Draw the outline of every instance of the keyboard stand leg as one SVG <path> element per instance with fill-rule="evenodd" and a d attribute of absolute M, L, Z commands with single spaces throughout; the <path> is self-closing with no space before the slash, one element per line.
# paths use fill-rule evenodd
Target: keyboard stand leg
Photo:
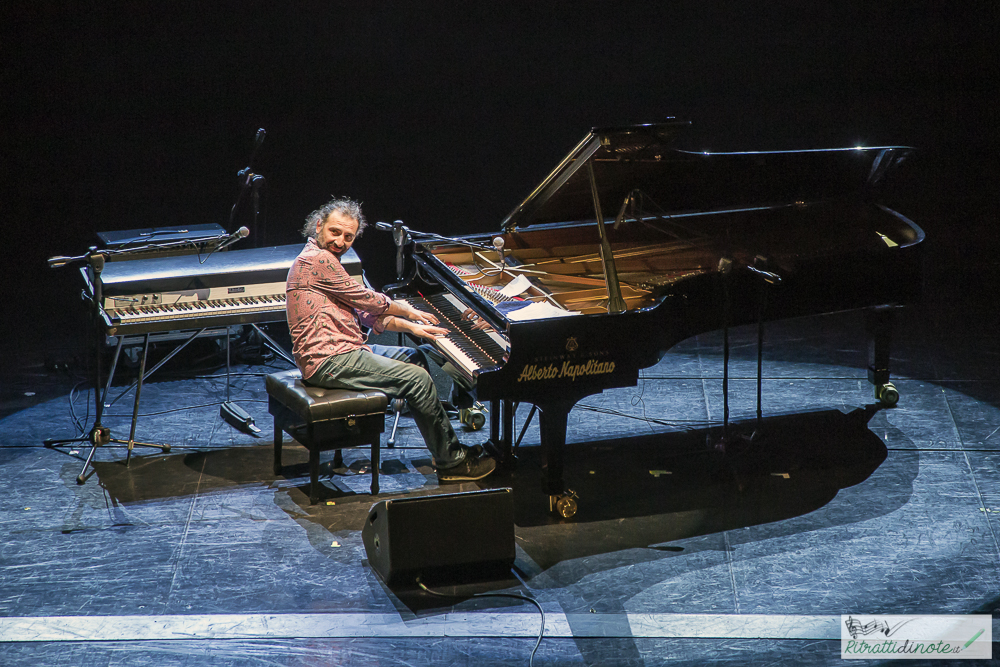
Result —
<path fill-rule="evenodd" d="M 164 445 L 135 442 L 135 433 L 142 388 L 145 375 L 145 366 L 148 353 L 149 334 L 147 333 L 144 338 L 143 350 L 133 406 L 133 410 L 129 438 L 127 441 L 112 439 L 110 441 L 127 445 L 127 453 L 125 465 L 129 465 L 132 452 L 135 445 L 158 448 L 165 452 L 170 451 L 170 445 Z"/>
<path fill-rule="evenodd" d="M 202 328 L 189 336 L 185 341 L 175 348 L 147 372 L 144 374 L 144 378 L 150 377 L 160 368 L 190 344 L 194 340 L 206 330 L 206 328 Z M 109 403 L 109 407 L 115 403 L 132 389 L 137 387 L 139 380 L 132 383 L 113 400 Z M 113 370 L 117 364 L 118 354 L 116 351 L 115 360 L 112 366 Z M 114 371 L 112 371 L 112 375 L 109 376 L 108 387 L 110 388 L 111 381 Z M 119 345 L 124 337 L 120 337 L 119 341 Z"/>
<path fill-rule="evenodd" d="M 270 348 L 274 353 L 295 367 L 295 362 L 292 356 L 256 324 L 251 325 L 262 338 L 265 342 L 266 346 Z"/>

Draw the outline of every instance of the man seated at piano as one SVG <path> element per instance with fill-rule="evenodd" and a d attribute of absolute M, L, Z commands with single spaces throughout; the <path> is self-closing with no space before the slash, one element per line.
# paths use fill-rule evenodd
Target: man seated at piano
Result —
<path fill-rule="evenodd" d="M 460 443 L 438 396 L 434 382 L 425 367 L 424 353 L 414 348 L 368 345 L 361 326 L 369 327 L 377 333 L 385 331 L 406 333 L 416 338 L 433 339 L 447 334 L 433 314 L 422 312 L 408 304 L 367 288 L 350 277 L 339 261 L 363 231 L 366 223 L 359 204 L 349 199 L 334 199 L 309 215 L 303 228 L 307 243 L 292 265 L 287 278 L 287 317 L 292 339 L 294 358 L 306 384 L 329 388 L 354 390 L 375 389 L 405 401 L 432 457 L 439 481 L 446 483 L 479 480 L 493 472 L 497 463 L 478 446 L 470 447 Z"/>

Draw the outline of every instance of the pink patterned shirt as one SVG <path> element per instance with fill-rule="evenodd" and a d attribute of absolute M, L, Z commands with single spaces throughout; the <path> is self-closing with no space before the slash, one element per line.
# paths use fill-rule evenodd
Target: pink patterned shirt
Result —
<path fill-rule="evenodd" d="M 286 296 L 287 319 L 293 344 L 293 353 L 296 363 L 304 378 L 309 378 L 328 357 L 367 347 L 360 325 L 373 328 L 380 334 L 377 319 L 389 306 L 390 298 L 360 285 L 345 270 L 336 256 L 316 244 L 315 240 L 310 239 L 294 262 L 287 277 Z"/>

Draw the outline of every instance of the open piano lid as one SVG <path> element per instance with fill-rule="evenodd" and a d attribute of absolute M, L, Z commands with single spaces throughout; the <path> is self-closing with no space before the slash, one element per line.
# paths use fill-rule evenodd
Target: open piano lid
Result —
<path fill-rule="evenodd" d="M 772 205 L 818 201 L 847 196 L 868 196 L 873 188 L 884 181 L 885 174 L 913 150 L 905 146 L 891 146 L 781 151 L 711 153 L 685 151 L 670 147 L 676 135 L 691 123 L 674 118 L 661 123 L 593 129 L 561 162 L 531 194 L 507 216 L 501 225 L 504 231 L 540 224 L 591 221 L 595 219 L 593 198 L 587 165 L 592 164 L 605 220 L 612 220 L 632 195 L 641 195 L 648 212 L 657 214 L 721 210 L 735 206 Z"/>

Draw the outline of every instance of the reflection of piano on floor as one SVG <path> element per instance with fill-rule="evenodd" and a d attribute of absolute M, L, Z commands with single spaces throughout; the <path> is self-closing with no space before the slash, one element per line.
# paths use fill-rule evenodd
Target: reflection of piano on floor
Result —
<path fill-rule="evenodd" d="M 671 346 L 701 332 L 754 322 L 766 294 L 765 321 L 862 307 L 870 311 L 871 340 L 869 376 L 881 401 L 892 405 L 898 396 L 888 379 L 889 337 L 892 307 L 912 300 L 920 287 L 919 246 L 924 233 L 905 217 L 873 202 L 890 169 L 911 152 L 903 147 L 743 153 L 691 153 L 670 148 L 671 139 L 683 122 L 593 130 L 502 223 L 502 251 L 491 248 L 497 235 L 479 234 L 460 239 L 479 247 L 437 240 L 419 242 L 413 252 L 418 277 L 396 293 L 419 294 L 431 302 L 444 298 L 454 313 L 470 308 L 493 328 L 493 355 L 453 354 L 477 381 L 480 399 L 494 401 L 490 432 L 502 455 L 510 455 L 513 401 L 532 402 L 539 409 L 545 487 L 553 503 L 564 502 L 562 463 L 568 413 L 577 400 L 608 388 L 636 385 L 640 369 L 654 365 Z M 529 318 L 517 313 L 524 306 L 534 310 Z"/>

